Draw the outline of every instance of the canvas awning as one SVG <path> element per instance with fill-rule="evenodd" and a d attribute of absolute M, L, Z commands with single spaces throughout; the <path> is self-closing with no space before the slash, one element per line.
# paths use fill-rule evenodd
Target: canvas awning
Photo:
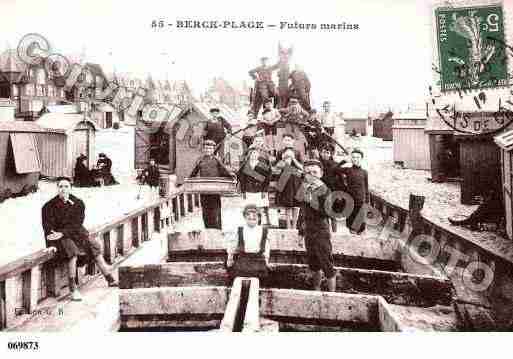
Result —
<path fill-rule="evenodd" d="M 15 163 L 16 173 L 21 174 L 32 173 L 41 171 L 41 165 L 38 151 L 37 151 L 35 138 L 33 134 L 29 133 L 11 133 L 10 136 Z"/>

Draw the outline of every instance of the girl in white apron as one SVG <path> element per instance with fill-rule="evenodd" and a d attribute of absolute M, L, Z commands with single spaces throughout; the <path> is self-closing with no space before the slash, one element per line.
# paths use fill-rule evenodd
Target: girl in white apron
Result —
<path fill-rule="evenodd" d="M 255 205 L 250 204 L 245 207 L 243 211 L 243 215 L 246 223 L 237 229 L 236 244 L 229 247 L 227 251 L 228 252 L 227 265 L 230 275 L 234 278 L 238 276 L 265 278 L 268 274 L 268 266 L 270 254 L 270 248 L 267 236 L 268 231 L 266 226 L 258 225 L 259 210 Z"/>

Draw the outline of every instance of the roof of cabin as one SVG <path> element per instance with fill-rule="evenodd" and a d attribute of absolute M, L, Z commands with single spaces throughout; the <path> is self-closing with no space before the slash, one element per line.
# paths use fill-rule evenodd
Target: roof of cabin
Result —
<path fill-rule="evenodd" d="M 42 127 L 52 132 L 69 134 L 75 130 L 79 123 L 84 122 L 89 123 L 96 131 L 97 127 L 95 123 L 89 119 L 85 118 L 83 114 L 50 113 L 46 113 L 35 122 Z"/>

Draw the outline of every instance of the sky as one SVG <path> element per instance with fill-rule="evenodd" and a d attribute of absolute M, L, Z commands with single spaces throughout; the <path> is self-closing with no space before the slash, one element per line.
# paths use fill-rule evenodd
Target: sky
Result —
<path fill-rule="evenodd" d="M 14 47 L 26 33 L 36 33 L 44 35 L 56 53 L 85 53 L 87 61 L 100 63 L 106 72 L 116 71 L 124 73 L 130 72 L 142 77 L 151 72 L 155 78 L 186 79 L 197 95 L 204 90 L 213 76 L 222 76 L 232 82 L 250 81 L 248 70 L 258 65 L 260 56 L 268 56 L 271 63 L 277 60 L 279 42 L 294 45 L 294 55 L 290 63 L 300 65 L 309 76 L 312 83 L 312 103 L 319 109 L 323 100 L 330 100 L 335 111 L 349 112 L 381 105 L 396 107 L 411 103 L 422 104 L 426 99 L 427 88 L 432 80 L 430 40 L 431 23 L 429 1 L 399 0 L 322 0 L 304 2 L 268 0 L 250 1 L 220 0 L 216 1 L 106 0 L 0 0 L 0 13 L 4 15 L 0 24 L 0 47 Z M 183 19 L 251 21 L 262 21 L 277 24 L 281 21 L 319 24 L 334 23 L 359 24 L 359 30 L 332 31 L 310 30 L 235 30 L 179 29 L 175 28 L 151 29 L 152 20 L 162 20 L 169 24 Z"/>

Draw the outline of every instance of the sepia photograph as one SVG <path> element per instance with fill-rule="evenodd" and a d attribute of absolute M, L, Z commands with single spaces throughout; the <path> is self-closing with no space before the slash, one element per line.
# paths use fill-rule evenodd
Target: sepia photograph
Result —
<path fill-rule="evenodd" d="M 294 346 L 300 332 L 307 332 L 300 346 L 321 338 L 323 346 L 350 342 L 355 334 L 357 348 L 389 331 L 390 348 L 406 338 L 424 343 L 427 334 L 467 333 L 457 338 L 471 342 L 470 333 L 513 332 L 513 110 L 513 0 L 333 0 L 313 2 L 271 1 L 214 1 L 0 0 L 0 344 L 6 353 L 40 353 L 67 340 L 70 350 L 88 351 L 96 339 L 115 352 L 161 339 L 200 347 L 201 340 L 232 346 L 231 331 L 252 335 L 240 342 L 257 348 L 276 334 Z"/>

